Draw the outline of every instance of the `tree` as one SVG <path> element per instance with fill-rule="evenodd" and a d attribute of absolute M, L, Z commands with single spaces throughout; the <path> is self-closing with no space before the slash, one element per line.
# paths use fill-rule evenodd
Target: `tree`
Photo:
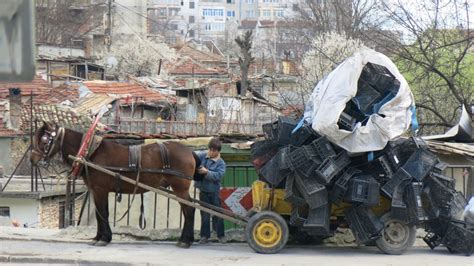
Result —
<path fill-rule="evenodd" d="M 474 86 L 474 56 L 472 52 L 474 41 L 474 35 L 470 27 L 471 23 L 469 19 L 470 7 L 468 1 L 461 0 L 443 1 L 437 1 L 425 0 L 408 3 L 399 1 L 382 2 L 382 10 L 387 18 L 386 23 L 376 31 L 376 40 L 382 42 L 410 84 L 415 96 L 418 109 L 421 128 L 423 134 L 436 133 L 442 132 L 455 124 L 459 116 L 459 110 L 462 105 L 468 106 L 473 102 Z M 396 34 L 389 34 L 388 27 L 404 34 L 404 38 L 400 40 Z M 472 115 L 472 111 L 468 107 L 468 112 Z"/>
<path fill-rule="evenodd" d="M 113 46 L 111 51 L 109 57 L 114 56 L 117 60 L 117 65 L 111 69 L 112 74 L 124 78 L 128 75 L 138 76 L 136 77 L 145 76 L 153 76 L 157 75 L 160 61 L 173 59 L 175 55 L 174 51 L 168 47 L 165 43 L 158 43 L 138 37 L 133 37 L 127 42 L 120 45 Z"/>
<path fill-rule="evenodd" d="M 240 49 L 239 64 L 241 71 L 241 95 L 245 96 L 248 88 L 248 73 L 250 65 L 254 60 L 252 56 L 251 50 L 252 46 L 252 30 L 247 31 L 241 36 L 236 37 L 235 40 Z"/>
<path fill-rule="evenodd" d="M 103 24 L 103 15 L 105 12 L 105 6 L 102 4 L 93 4 L 89 5 L 79 4 L 77 0 L 64 0 L 60 1 L 46 0 L 35 0 L 36 8 L 35 20 L 36 38 L 37 43 L 43 43 L 63 45 L 71 45 L 73 39 L 80 39 Z"/>

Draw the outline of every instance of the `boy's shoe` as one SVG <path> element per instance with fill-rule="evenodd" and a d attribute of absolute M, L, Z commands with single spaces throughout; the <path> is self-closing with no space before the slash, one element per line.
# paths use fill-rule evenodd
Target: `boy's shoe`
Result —
<path fill-rule="evenodd" d="M 205 237 L 201 237 L 199 241 L 199 244 L 206 244 L 210 241 L 207 240 L 209 239 Z"/>
<path fill-rule="evenodd" d="M 218 242 L 222 244 L 226 244 L 227 242 L 226 238 L 224 237 L 220 237 L 222 238 L 218 238 Z"/>

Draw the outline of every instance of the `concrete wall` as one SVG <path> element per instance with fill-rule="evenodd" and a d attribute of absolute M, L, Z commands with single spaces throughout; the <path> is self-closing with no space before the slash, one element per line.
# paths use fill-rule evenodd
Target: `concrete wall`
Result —
<path fill-rule="evenodd" d="M 61 203 L 64 204 L 65 198 L 63 197 L 56 198 L 46 198 L 41 200 L 41 204 L 39 206 L 39 219 L 40 221 L 38 227 L 45 228 L 59 228 L 60 212 L 60 207 Z M 75 203 L 75 218 L 76 222 L 79 217 L 82 201 L 78 200 Z"/>
<path fill-rule="evenodd" d="M 11 150 L 10 150 L 12 139 L 10 138 L 0 138 L 0 150 L 2 151 L 0 154 L 0 165 L 3 169 L 3 174 L 6 175 L 12 171 L 11 166 Z"/>
<path fill-rule="evenodd" d="M 4 175 L 10 175 L 15 168 L 18 163 L 27 149 L 29 145 L 29 138 L 25 137 L 4 137 L 0 139 L 0 166 L 2 166 Z M 30 169 L 29 158 L 25 158 L 24 162 L 20 166 L 17 170 L 16 175 L 26 175 L 30 174 Z"/>
<path fill-rule="evenodd" d="M 38 218 L 39 202 L 35 199 L 15 198 L 11 199 L 5 198 L 0 198 L 0 206 L 5 207 L 10 207 L 10 219 L 18 221 L 21 225 L 25 225 L 25 224 L 29 227 L 39 227 L 38 222 L 39 222 Z"/>

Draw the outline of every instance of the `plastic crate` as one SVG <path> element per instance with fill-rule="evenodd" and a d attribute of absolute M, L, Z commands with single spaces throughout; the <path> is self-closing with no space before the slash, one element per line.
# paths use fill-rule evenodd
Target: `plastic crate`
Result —
<path fill-rule="evenodd" d="M 438 162 L 439 161 L 437 156 L 427 150 L 421 148 L 416 150 L 402 167 L 406 171 L 417 181 L 422 181 L 429 173 Z"/>
<path fill-rule="evenodd" d="M 292 133 L 291 137 L 290 144 L 296 146 L 300 146 L 309 144 L 316 139 L 320 137 L 312 128 L 311 125 L 305 123 L 305 124 L 293 133 Z"/>
<path fill-rule="evenodd" d="M 425 223 L 425 229 L 427 232 L 436 234 L 443 238 L 446 234 L 450 222 L 449 218 L 448 220 L 444 218 L 436 218 L 432 219 L 428 219 Z"/>
<path fill-rule="evenodd" d="M 378 217 L 367 207 L 363 205 L 355 206 L 354 205 L 345 211 L 345 216 L 350 228 L 351 229 L 358 244 L 363 244 L 376 239 L 379 237 L 381 232 L 384 227 Z"/>
<path fill-rule="evenodd" d="M 457 193 L 454 189 L 449 187 L 437 178 L 433 178 L 430 174 L 430 177 L 425 179 L 424 183 L 424 187 L 422 193 L 422 202 L 427 215 L 429 219 L 434 219 L 440 217 L 444 219 L 451 218 L 451 207 L 453 199 Z"/>
<path fill-rule="evenodd" d="M 471 255 L 474 250 L 474 231 L 467 229 L 465 224 L 456 222 L 450 222 L 445 236 L 442 240 L 442 244 L 454 251 L 467 255 Z"/>
<path fill-rule="evenodd" d="M 365 175 L 356 174 L 355 176 L 350 179 L 347 192 L 345 194 L 345 200 L 349 202 L 359 203 L 363 203 L 368 206 L 373 206 L 379 204 L 380 194 L 380 186 L 378 182 L 370 175 L 363 174 Z"/>
<path fill-rule="evenodd" d="M 276 127 L 276 122 L 271 122 L 273 123 L 267 123 L 262 125 L 262 130 L 264 134 L 266 140 L 273 140 L 277 137 L 275 136 L 274 135 Z"/>
<path fill-rule="evenodd" d="M 403 168 L 400 168 L 388 182 L 383 185 L 381 189 L 384 194 L 389 198 L 393 198 L 393 194 L 397 186 L 403 182 L 403 181 L 412 179 L 411 175 L 406 172 Z"/>
<path fill-rule="evenodd" d="M 372 63 L 367 63 L 364 67 L 359 78 L 367 82 L 373 86 L 378 90 L 382 92 L 390 90 L 394 87 L 395 78 L 387 68 L 381 65 L 376 64 Z"/>
<path fill-rule="evenodd" d="M 306 218 L 301 214 L 302 207 L 294 206 L 292 209 L 292 211 L 290 217 L 290 225 L 296 226 L 298 227 L 302 227 L 306 221 Z"/>
<path fill-rule="evenodd" d="M 290 142 L 292 135 L 291 133 L 296 126 L 297 125 L 297 121 L 288 117 L 285 117 L 281 116 L 279 117 L 278 118 L 276 128 L 273 132 L 274 139 L 275 139 L 278 145 L 284 146 L 290 144 Z"/>
<path fill-rule="evenodd" d="M 351 100 L 358 106 L 359 110 L 363 112 L 364 114 L 369 115 L 373 113 L 373 108 L 374 104 L 380 101 L 383 96 L 378 90 L 367 82 L 363 80 L 359 79 L 357 92 L 355 98 L 354 96 Z"/>
<path fill-rule="evenodd" d="M 278 186 L 290 172 L 289 170 L 281 170 L 280 165 L 282 161 L 281 157 L 281 153 L 277 153 L 277 155 L 275 156 L 264 165 L 260 168 L 259 173 L 265 180 L 265 181 L 273 186 Z"/>
<path fill-rule="evenodd" d="M 440 182 L 447 187 L 451 189 L 455 189 L 455 179 L 452 177 L 451 177 L 436 173 L 437 172 L 433 171 L 430 174 L 430 178 L 434 178 L 438 180 Z"/>
<path fill-rule="evenodd" d="M 334 158 L 326 158 L 314 171 L 319 182 L 325 185 L 330 184 L 333 178 L 339 173 L 346 167 L 350 164 L 350 159 L 347 153 L 344 151 L 340 153 Z"/>
<path fill-rule="evenodd" d="M 403 203 L 398 202 L 398 195 L 397 198 L 397 202 L 395 202 L 395 195 L 392 201 L 392 216 L 409 224 L 418 224 L 421 222 L 426 220 L 425 212 L 423 208 L 421 197 L 421 193 L 423 185 L 421 182 L 414 182 L 406 185 L 404 189 L 403 189 L 405 193 L 402 192 L 403 196 Z"/>
<path fill-rule="evenodd" d="M 307 177 L 312 176 L 313 172 L 316 167 L 321 164 L 321 162 L 318 157 L 311 148 L 307 146 L 302 146 L 304 147 L 299 147 L 291 151 L 287 157 L 287 160 L 291 170 Z"/>
<path fill-rule="evenodd" d="M 324 160 L 328 158 L 336 156 L 336 153 L 332 145 L 327 139 L 326 137 L 320 137 L 310 143 L 309 145 L 316 153 L 322 160 Z"/>
<path fill-rule="evenodd" d="M 356 118 L 344 112 L 342 112 L 340 116 L 337 124 L 338 124 L 339 129 L 347 130 L 352 132 L 355 128 L 358 122 Z"/>
<path fill-rule="evenodd" d="M 448 164 L 444 162 L 440 161 L 433 167 L 432 172 L 433 172 L 437 174 L 442 174 L 444 170 L 448 167 Z"/>
<path fill-rule="evenodd" d="M 313 178 L 302 176 L 297 174 L 295 177 L 297 187 L 305 199 L 306 202 L 309 206 L 312 209 L 320 207 L 328 203 L 328 194 L 325 186 L 320 184 Z"/>
<path fill-rule="evenodd" d="M 462 220 L 464 210 L 467 204 L 467 201 L 464 196 L 461 192 L 456 191 L 453 195 L 453 196 L 449 203 L 449 214 L 448 212 L 446 216 L 443 212 L 441 212 L 441 215 L 449 217 L 449 218 L 453 219 Z"/>
<path fill-rule="evenodd" d="M 330 214 L 331 208 L 329 203 L 318 208 L 312 209 L 309 210 L 307 218 L 303 226 L 303 230 L 308 232 L 310 235 L 321 236 L 330 236 Z"/>
<path fill-rule="evenodd" d="M 432 232 L 428 232 L 423 238 L 424 242 L 433 250 L 433 249 L 441 244 L 442 239 L 443 238 L 438 235 Z"/>
<path fill-rule="evenodd" d="M 291 202 L 293 206 L 301 206 L 305 204 L 305 200 L 298 189 L 297 188 L 295 182 L 295 177 L 293 174 L 289 174 L 286 180 L 285 193 L 285 200 Z"/>
<path fill-rule="evenodd" d="M 251 160 L 253 161 L 255 158 L 267 155 L 267 154 L 271 154 L 272 157 L 278 150 L 278 146 L 276 142 L 272 140 L 262 140 L 264 141 L 260 141 L 254 142 L 251 146 Z"/>
<path fill-rule="evenodd" d="M 342 201 L 348 188 L 348 184 L 350 180 L 355 174 L 360 173 L 360 171 L 354 168 L 350 167 L 344 171 L 340 176 L 336 177 L 336 180 L 329 194 L 329 200 L 331 203 L 338 204 Z"/>

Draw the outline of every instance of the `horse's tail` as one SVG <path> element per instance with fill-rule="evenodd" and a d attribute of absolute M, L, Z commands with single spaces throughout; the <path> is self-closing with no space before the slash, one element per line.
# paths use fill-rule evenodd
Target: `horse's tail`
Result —
<path fill-rule="evenodd" d="M 195 161 L 196 163 L 194 174 L 193 176 L 193 180 L 198 181 L 200 181 L 204 179 L 204 175 L 198 173 L 197 171 L 198 169 L 201 165 L 201 161 L 199 157 L 196 152 L 193 151 L 192 153 Z"/>

